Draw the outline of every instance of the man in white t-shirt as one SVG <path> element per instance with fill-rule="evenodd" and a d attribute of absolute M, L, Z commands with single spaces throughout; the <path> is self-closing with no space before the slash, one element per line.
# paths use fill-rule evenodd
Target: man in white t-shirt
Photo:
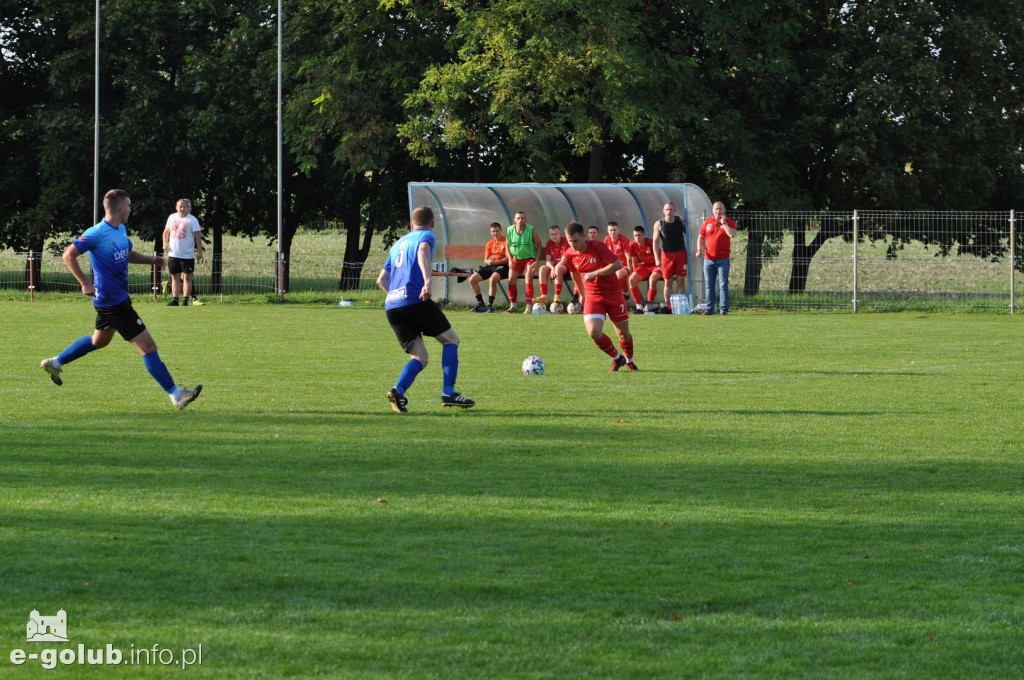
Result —
<path fill-rule="evenodd" d="M 168 271 L 171 277 L 172 299 L 168 306 L 178 306 L 180 296 L 184 293 L 183 305 L 188 307 L 190 296 L 194 304 L 198 304 L 194 291 L 193 285 L 195 262 L 203 257 L 200 222 L 191 214 L 191 203 L 189 199 L 179 199 L 176 204 L 176 212 L 168 217 L 163 235 L 163 248 L 168 257 Z"/>

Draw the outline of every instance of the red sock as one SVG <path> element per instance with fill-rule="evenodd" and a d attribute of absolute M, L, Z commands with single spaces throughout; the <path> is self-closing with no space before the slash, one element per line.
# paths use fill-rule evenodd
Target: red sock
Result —
<path fill-rule="evenodd" d="M 615 348 L 611 339 L 606 335 L 602 335 L 600 339 L 596 340 L 595 343 L 601 350 L 613 359 L 617 357 L 619 353 Z"/>
<path fill-rule="evenodd" d="M 528 304 L 532 304 L 534 297 L 534 287 L 532 283 L 527 283 L 525 287 L 526 301 Z"/>
<path fill-rule="evenodd" d="M 647 298 L 647 302 L 655 302 L 657 295 L 657 291 L 655 287 L 651 286 L 648 291 Z"/>
<path fill-rule="evenodd" d="M 554 289 L 554 294 L 556 299 L 559 299 L 561 295 L 562 289 L 562 284 L 560 283 L 556 283 Z"/>
<path fill-rule="evenodd" d="M 541 295 L 546 301 L 548 294 L 548 284 L 542 284 L 544 283 L 540 284 L 540 289 Z"/>
<path fill-rule="evenodd" d="M 514 305 L 517 303 L 518 297 L 518 284 L 510 283 L 509 286 L 509 293 L 510 303 Z"/>
<path fill-rule="evenodd" d="M 636 306 L 641 306 L 641 295 L 639 286 L 635 286 L 629 289 L 633 300 Z"/>
<path fill-rule="evenodd" d="M 628 359 L 632 359 L 633 355 L 633 340 L 631 335 L 628 340 L 624 341 L 620 341 L 620 347 L 624 356 Z"/>

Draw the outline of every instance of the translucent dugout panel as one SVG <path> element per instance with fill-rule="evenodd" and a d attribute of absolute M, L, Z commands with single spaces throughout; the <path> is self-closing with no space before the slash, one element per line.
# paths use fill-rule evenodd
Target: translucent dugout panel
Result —
<path fill-rule="evenodd" d="M 699 228 L 704 218 L 711 214 L 711 202 L 703 190 L 692 184 L 499 184 L 409 183 L 410 215 L 415 206 L 428 205 L 435 211 L 435 231 L 438 242 L 434 255 L 435 268 L 446 271 L 456 268 L 475 269 L 482 265 L 484 245 L 490 239 L 489 225 L 494 222 L 501 224 L 504 235 L 517 211 L 524 211 L 528 222 L 540 233 L 542 244 L 548 240 L 548 227 L 578 221 L 586 226 L 597 225 L 604 237 L 608 222 L 617 221 L 623 234 L 631 239 L 634 226 L 642 225 L 650 238 L 653 224 L 662 218 L 662 206 L 671 201 L 687 225 L 691 305 L 701 302 L 703 297 L 703 268 L 693 260 Z M 475 301 L 468 283 L 458 283 L 451 277 L 443 279 L 444 287 L 435 284 L 435 291 L 444 290 L 446 300 L 458 304 L 471 304 Z M 504 281 L 496 304 L 506 302 Z M 486 295 L 486 281 L 481 286 Z M 520 282 L 521 300 L 523 286 Z"/>

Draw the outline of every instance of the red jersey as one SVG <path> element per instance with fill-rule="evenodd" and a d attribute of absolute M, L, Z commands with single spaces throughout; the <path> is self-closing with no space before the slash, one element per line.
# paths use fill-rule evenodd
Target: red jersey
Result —
<path fill-rule="evenodd" d="M 704 258 L 710 260 L 730 259 L 731 239 L 714 217 L 709 217 L 704 222 L 699 232 L 704 238 Z M 736 222 L 726 217 L 725 224 L 732 229 L 736 229 Z"/>
<path fill-rule="evenodd" d="M 569 244 L 567 239 L 563 237 L 557 244 L 552 240 L 548 240 L 545 246 L 545 254 L 550 258 L 553 263 L 557 264 L 561 259 L 564 254 L 569 248 Z"/>
<path fill-rule="evenodd" d="M 628 266 L 628 254 L 630 246 L 630 240 L 620 233 L 616 240 L 613 242 L 610 236 L 606 236 L 604 240 L 604 244 L 609 247 L 614 254 L 620 259 L 624 266 Z"/>
<path fill-rule="evenodd" d="M 578 252 L 570 246 L 566 251 L 562 259 L 568 266 L 570 272 L 574 271 L 583 274 L 600 269 L 616 261 L 618 257 L 604 244 L 596 240 L 586 242 L 586 246 L 583 252 Z M 593 296 L 604 299 L 613 300 L 621 299 L 622 295 L 621 283 L 614 273 L 606 276 L 600 276 L 585 282 L 584 287 L 585 296 L 589 299 Z"/>
<path fill-rule="evenodd" d="M 654 241 L 646 237 L 642 246 L 634 240 L 629 243 L 629 252 L 637 261 L 639 265 L 654 267 L 655 261 L 653 247 Z"/>

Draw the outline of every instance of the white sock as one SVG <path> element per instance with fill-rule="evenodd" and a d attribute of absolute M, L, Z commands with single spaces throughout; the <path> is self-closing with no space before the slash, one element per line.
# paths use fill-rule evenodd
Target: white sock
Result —
<path fill-rule="evenodd" d="M 181 387 L 175 386 L 174 390 L 171 392 L 169 394 L 171 401 L 174 402 L 178 398 L 181 393 Z"/>

